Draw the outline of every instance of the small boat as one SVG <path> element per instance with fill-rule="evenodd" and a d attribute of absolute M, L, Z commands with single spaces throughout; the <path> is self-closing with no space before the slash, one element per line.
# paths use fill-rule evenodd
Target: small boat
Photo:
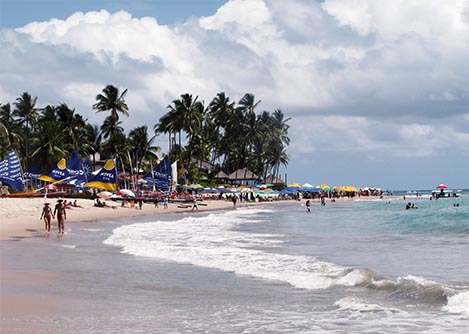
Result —
<path fill-rule="evenodd" d="M 461 196 L 455 192 L 455 191 L 447 189 L 439 189 L 437 190 L 433 190 L 432 193 L 432 197 L 435 198 L 453 198 Z"/>

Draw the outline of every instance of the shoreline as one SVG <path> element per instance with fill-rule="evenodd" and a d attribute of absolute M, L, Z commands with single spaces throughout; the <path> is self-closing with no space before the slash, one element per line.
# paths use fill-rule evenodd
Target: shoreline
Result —
<path fill-rule="evenodd" d="M 82 222 L 92 222 L 142 216 L 162 214 L 195 213 L 234 209 L 233 202 L 226 200 L 206 200 L 198 202 L 198 211 L 191 212 L 192 207 L 192 203 L 169 203 L 167 209 L 163 209 L 163 203 L 159 203 L 159 207 L 155 208 L 153 203 L 145 203 L 140 211 L 137 207 L 124 206 L 120 206 L 120 202 L 115 202 L 108 200 L 107 203 L 114 206 L 100 207 L 94 207 L 94 200 L 86 199 L 78 199 L 77 202 L 81 207 L 74 207 L 67 209 L 67 218 L 65 222 L 65 228 L 67 231 L 67 225 Z M 39 219 L 44 202 L 44 197 L 37 197 L 35 198 L 8 198 L 0 199 L 0 216 L 2 217 L 0 225 L 0 240 L 16 240 L 27 237 L 32 237 L 39 232 L 44 232 L 44 221 Z M 251 206 L 263 205 L 295 203 L 305 203 L 306 199 L 298 200 L 289 199 L 287 200 L 280 200 L 256 202 L 238 202 L 236 208 Z M 366 198 L 340 198 L 335 200 L 339 202 L 370 201 L 377 201 L 402 200 L 402 198 L 386 196 L 381 199 L 373 197 Z M 51 233 L 57 232 L 57 219 L 51 219 Z M 54 208 L 56 202 L 56 198 L 50 198 L 51 207 Z M 319 200 L 312 200 L 312 203 L 319 203 Z"/>
<path fill-rule="evenodd" d="M 188 203 L 181 207 L 182 203 L 169 203 L 167 209 L 163 209 L 163 203 L 159 203 L 159 208 L 154 207 L 154 203 L 145 203 L 141 210 L 135 207 L 123 206 L 94 207 L 94 200 L 84 199 L 80 199 L 77 204 L 82 207 L 73 207 L 67 209 L 67 218 L 65 222 L 65 231 L 69 228 L 67 225 L 77 223 L 90 223 L 105 220 L 110 220 L 152 215 L 165 214 L 191 213 L 194 214 L 213 211 L 234 209 L 232 201 L 218 200 L 206 200 L 198 203 L 198 210 L 191 212 L 192 204 Z M 0 200 L 0 214 L 2 218 L 0 225 L 0 240 L 17 240 L 22 238 L 33 237 L 39 233 L 45 233 L 44 221 L 39 218 L 41 214 L 44 201 L 44 198 L 6 198 Z M 259 205 L 295 203 L 295 200 L 280 200 L 282 201 L 262 202 L 238 202 L 236 208 Z M 51 219 L 51 234 L 57 232 L 57 219 Z M 49 199 L 52 209 L 57 199 Z M 115 204 L 111 200 L 106 203 Z"/>

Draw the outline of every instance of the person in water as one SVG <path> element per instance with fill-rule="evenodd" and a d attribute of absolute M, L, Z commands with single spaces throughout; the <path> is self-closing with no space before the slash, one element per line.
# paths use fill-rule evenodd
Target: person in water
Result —
<path fill-rule="evenodd" d="M 310 209 L 311 203 L 309 199 L 306 201 L 306 207 L 308 212 L 310 212 Z"/>
<path fill-rule="evenodd" d="M 54 218 L 53 213 L 52 215 L 52 210 L 48 202 L 47 201 L 44 205 L 40 219 L 44 219 L 45 226 L 45 230 L 50 233 L 50 229 L 51 217 Z"/>
<path fill-rule="evenodd" d="M 64 224 L 66 217 L 66 208 L 64 204 L 62 199 L 58 199 L 57 204 L 56 203 L 53 215 L 57 217 L 58 224 L 58 228 L 59 232 L 60 233 L 64 234 Z"/>

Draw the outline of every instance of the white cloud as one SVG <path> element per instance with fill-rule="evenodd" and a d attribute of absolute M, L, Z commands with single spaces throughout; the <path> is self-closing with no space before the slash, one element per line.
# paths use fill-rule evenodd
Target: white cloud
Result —
<path fill-rule="evenodd" d="M 308 157 L 315 152 L 357 151 L 371 159 L 392 157 L 437 155 L 456 142 L 469 147 L 467 135 L 459 128 L 469 127 L 464 102 L 469 93 L 469 19 L 469 1 L 392 0 L 387 1 L 359 0 L 291 1 L 233 0 L 220 7 L 214 15 L 192 19 L 173 26 L 162 25 L 153 17 L 136 18 L 124 11 L 110 13 L 104 10 L 85 13 L 76 13 L 64 20 L 54 19 L 44 22 L 33 22 L 15 31 L 0 30 L 1 56 L 0 98 L 2 102 L 11 102 L 24 91 L 30 91 L 42 104 L 65 102 L 98 124 L 104 116 L 94 114 L 91 109 L 96 95 L 107 83 L 129 89 L 128 101 L 132 117 L 123 120 L 126 128 L 144 123 L 151 127 L 166 110 L 167 105 L 184 93 L 191 93 L 207 103 L 219 92 L 224 91 L 236 102 L 245 92 L 252 92 L 261 101 L 260 110 L 282 109 L 288 117 L 293 117 L 291 154 Z"/>

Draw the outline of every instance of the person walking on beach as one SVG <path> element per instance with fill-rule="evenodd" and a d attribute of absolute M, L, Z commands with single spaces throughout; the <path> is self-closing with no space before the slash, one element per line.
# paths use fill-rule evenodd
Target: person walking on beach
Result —
<path fill-rule="evenodd" d="M 194 211 L 194 208 L 197 212 L 198 210 L 198 205 L 196 197 L 193 198 L 193 203 L 192 210 L 190 211 Z"/>
<path fill-rule="evenodd" d="M 164 199 L 164 203 L 163 206 L 164 204 L 164 209 L 167 209 L 168 207 L 168 196 L 165 196 Z"/>
<path fill-rule="evenodd" d="M 309 199 L 306 201 L 306 204 L 307 212 L 310 212 L 310 209 L 311 203 Z"/>
<path fill-rule="evenodd" d="M 51 203 L 45 202 L 44 205 L 40 219 L 44 218 L 45 228 L 45 229 L 49 234 L 50 230 L 51 217 L 54 218 L 53 214 L 49 204 Z"/>
<path fill-rule="evenodd" d="M 238 200 L 237 195 L 233 195 L 232 198 L 233 204 L 236 209 L 237 198 Z"/>
<path fill-rule="evenodd" d="M 143 200 L 143 198 L 141 194 L 140 197 L 139 195 L 137 202 L 138 200 L 138 206 L 140 210 L 142 210 Z"/>
<path fill-rule="evenodd" d="M 57 204 L 56 203 L 53 215 L 57 217 L 58 224 L 58 228 L 59 232 L 60 233 L 64 234 L 64 224 L 66 217 L 66 209 L 62 199 L 58 199 Z"/>

